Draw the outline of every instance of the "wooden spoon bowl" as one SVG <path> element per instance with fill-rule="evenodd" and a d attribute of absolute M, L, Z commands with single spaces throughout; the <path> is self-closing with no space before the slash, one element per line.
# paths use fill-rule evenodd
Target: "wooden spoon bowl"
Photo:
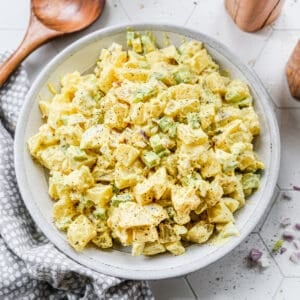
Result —
<path fill-rule="evenodd" d="M 24 38 L 20 45 L 16 50 L 0 67 L 0 88 L 4 84 L 9 77 L 18 66 L 31 52 L 44 43 L 55 37 L 81 30 L 92 24 L 101 14 L 104 8 L 105 0 L 31 0 L 31 13 L 29 25 Z"/>

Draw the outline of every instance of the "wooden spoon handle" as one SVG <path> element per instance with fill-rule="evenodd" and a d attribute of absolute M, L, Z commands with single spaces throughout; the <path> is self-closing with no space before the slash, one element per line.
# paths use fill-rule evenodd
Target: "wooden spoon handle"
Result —
<path fill-rule="evenodd" d="M 240 29 L 249 32 L 253 32 L 261 29 L 265 26 L 271 23 L 278 17 L 280 13 L 285 0 L 229 0 L 225 0 L 225 6 L 229 14 Z"/>
<path fill-rule="evenodd" d="M 286 75 L 291 95 L 299 100 L 300 100 L 300 40 L 299 40 L 294 49 L 290 57 L 286 66 Z"/>
<path fill-rule="evenodd" d="M 50 39 L 56 36 L 61 35 L 61 33 L 50 29 L 44 26 L 37 18 L 33 13 L 31 13 L 30 22 L 26 33 L 20 45 L 14 52 L 0 67 L 0 89 L 12 73 L 29 54 L 38 47 Z"/>

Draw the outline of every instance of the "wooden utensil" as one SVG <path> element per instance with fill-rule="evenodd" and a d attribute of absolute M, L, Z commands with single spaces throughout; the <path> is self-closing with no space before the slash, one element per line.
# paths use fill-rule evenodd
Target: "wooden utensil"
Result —
<path fill-rule="evenodd" d="M 101 14 L 104 8 L 105 0 L 31 0 L 31 14 L 28 28 L 24 38 L 20 45 L 15 51 L 0 67 L 0 88 L 23 60 L 34 50 L 44 43 L 55 37 L 61 36 L 65 34 L 75 32 L 84 29 L 93 23 Z"/>
<path fill-rule="evenodd" d="M 299 40 L 294 49 L 290 57 L 286 66 L 286 74 L 289 87 L 292 96 L 300 100 L 300 40 Z"/>
<path fill-rule="evenodd" d="M 265 26 L 273 22 L 279 15 L 282 7 L 284 3 L 284 0 L 225 0 L 225 6 L 229 14 L 237 25 L 241 29 L 248 32 L 253 32 L 261 29 Z"/>

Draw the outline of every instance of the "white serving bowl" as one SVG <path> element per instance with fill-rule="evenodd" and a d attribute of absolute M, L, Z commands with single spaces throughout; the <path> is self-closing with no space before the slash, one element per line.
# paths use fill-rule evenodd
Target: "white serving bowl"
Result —
<path fill-rule="evenodd" d="M 261 188 L 247 200 L 247 205 L 236 214 L 236 225 L 240 232 L 239 236 L 233 238 L 224 245 L 193 245 L 189 247 L 184 255 L 176 256 L 165 254 L 152 257 L 133 257 L 125 250 L 118 250 L 104 251 L 91 247 L 80 253 L 75 252 L 67 242 L 65 234 L 60 232 L 54 225 L 52 219 L 52 211 L 53 203 L 48 194 L 47 178 L 43 169 L 33 161 L 27 149 L 26 142 L 30 136 L 36 133 L 42 122 L 38 104 L 39 96 L 46 99 L 51 97 L 46 83 L 50 82 L 58 89 L 61 76 L 69 72 L 90 70 L 98 58 L 101 48 L 107 47 L 113 42 L 121 43 L 126 48 L 126 31 L 129 26 L 118 26 L 97 31 L 82 38 L 68 47 L 51 60 L 39 75 L 32 86 L 26 98 L 17 126 L 15 138 L 15 165 L 18 184 L 25 203 L 32 217 L 36 223 L 53 244 L 64 253 L 75 261 L 95 271 L 124 278 L 135 279 L 158 279 L 179 276 L 202 268 L 223 257 L 239 244 L 253 229 L 265 211 L 273 194 L 279 172 L 280 150 L 279 132 L 270 99 L 263 86 L 255 74 L 224 46 L 215 40 L 199 32 L 177 26 L 156 24 L 144 24 L 134 25 L 130 24 L 131 29 L 142 31 L 151 31 L 156 35 L 158 44 L 164 45 L 164 33 L 168 34 L 170 42 L 178 46 L 182 42 L 182 38 L 199 40 L 204 42 L 206 47 L 215 60 L 225 69 L 230 71 L 232 76 L 245 80 L 250 86 L 255 102 L 255 108 L 258 113 L 261 124 L 261 135 L 257 139 L 255 148 L 266 167 L 261 183 Z"/>

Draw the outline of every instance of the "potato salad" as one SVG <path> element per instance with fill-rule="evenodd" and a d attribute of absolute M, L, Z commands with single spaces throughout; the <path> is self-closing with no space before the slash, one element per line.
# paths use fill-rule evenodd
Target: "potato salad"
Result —
<path fill-rule="evenodd" d="M 111 248 L 116 244 L 132 247 L 132 255 L 155 255 L 166 251 L 179 256 L 184 253 L 188 245 L 206 243 L 212 238 L 225 239 L 238 234 L 234 213 L 245 205 L 245 199 L 259 188 L 260 180 L 264 165 L 255 154 L 253 140 L 260 132 L 260 123 L 253 106 L 253 101 L 248 85 L 241 80 L 230 78 L 211 57 L 202 42 L 192 40 L 183 42 L 178 48 L 170 44 L 159 48 L 152 33 L 141 34 L 133 31 L 127 31 L 127 48 L 115 43 L 102 50 L 93 73 L 81 75 L 78 71 L 62 76 L 60 90 L 51 89 L 54 97 L 40 100 L 39 104 L 44 123 L 36 134 L 28 140 L 29 151 L 36 161 L 49 170 L 49 194 L 53 200 L 53 220 L 58 229 L 66 232 L 68 241 L 75 250 L 81 251 L 87 246 L 93 245 L 101 249 Z"/>

